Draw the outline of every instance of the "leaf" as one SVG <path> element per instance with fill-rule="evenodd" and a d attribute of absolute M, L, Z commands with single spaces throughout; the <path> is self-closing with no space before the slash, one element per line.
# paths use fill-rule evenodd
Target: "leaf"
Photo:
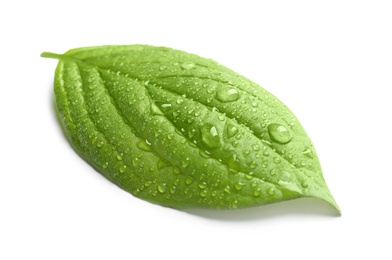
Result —
<path fill-rule="evenodd" d="M 288 108 L 272 95 L 256 84 L 214 61 L 169 48 L 140 45 L 124 46 L 104 46 L 73 49 L 61 55 L 45 52 L 41 56 L 59 59 L 55 77 L 55 93 L 58 110 L 68 138 L 76 151 L 89 163 L 107 178 L 125 190 L 142 199 L 162 205 L 177 208 L 235 208 L 259 205 L 303 197 L 315 197 L 325 201 L 340 211 L 324 181 L 318 158 L 310 140 L 297 119 Z"/>

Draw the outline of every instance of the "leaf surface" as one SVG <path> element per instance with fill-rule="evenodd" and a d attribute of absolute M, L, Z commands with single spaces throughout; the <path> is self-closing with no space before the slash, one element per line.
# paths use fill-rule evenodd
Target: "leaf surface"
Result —
<path fill-rule="evenodd" d="M 178 208 L 235 208 L 259 205 L 303 197 L 314 197 L 326 201 L 339 211 L 338 207 L 327 187 L 323 177 L 319 161 L 311 141 L 297 119 L 287 107 L 271 94 L 253 82 L 212 60 L 169 48 L 140 45 L 104 46 L 73 49 L 61 55 L 44 52 L 41 56 L 60 59 L 55 74 L 55 93 L 58 110 L 68 138 L 76 151 L 89 163 L 107 178 L 122 188 L 138 197 L 161 205 Z"/>

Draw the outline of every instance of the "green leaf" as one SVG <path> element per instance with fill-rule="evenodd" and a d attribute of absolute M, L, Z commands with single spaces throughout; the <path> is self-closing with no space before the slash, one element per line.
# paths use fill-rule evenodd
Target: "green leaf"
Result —
<path fill-rule="evenodd" d="M 168 48 L 143 45 L 105 46 L 73 49 L 61 55 L 43 52 L 42 57 L 59 58 L 55 76 L 55 93 L 58 110 L 67 136 L 75 150 L 89 163 L 107 178 L 125 190 L 140 198 L 162 205 L 177 208 L 235 208 L 259 205 L 303 197 L 314 197 L 326 201 L 339 211 L 338 207 L 324 181 L 318 158 L 311 142 L 301 125 L 289 109 L 270 93 L 251 81 L 212 60 Z"/>

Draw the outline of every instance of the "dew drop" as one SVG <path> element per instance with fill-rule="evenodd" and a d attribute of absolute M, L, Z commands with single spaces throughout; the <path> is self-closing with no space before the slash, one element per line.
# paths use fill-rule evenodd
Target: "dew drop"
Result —
<path fill-rule="evenodd" d="M 224 121 L 225 119 L 225 115 L 219 115 L 218 118 L 220 121 Z"/>
<path fill-rule="evenodd" d="M 308 187 L 308 183 L 306 181 L 302 181 L 301 184 L 301 185 L 303 188 L 307 188 Z"/>
<path fill-rule="evenodd" d="M 160 71 L 163 71 L 167 69 L 167 66 L 161 66 L 159 67 Z"/>
<path fill-rule="evenodd" d="M 193 179 L 192 177 L 188 176 L 185 181 L 186 184 L 188 185 L 192 184 L 194 180 Z"/>
<path fill-rule="evenodd" d="M 157 188 L 158 188 L 158 190 L 160 193 L 164 193 L 166 190 L 166 185 L 164 182 L 163 184 L 159 184 Z"/>
<path fill-rule="evenodd" d="M 200 182 L 202 183 L 198 183 L 200 184 L 198 185 L 200 189 L 205 189 L 207 187 L 207 183 L 205 182 Z"/>
<path fill-rule="evenodd" d="M 160 159 L 157 164 L 158 169 L 162 169 L 163 168 L 171 166 L 165 161 L 161 159 Z"/>
<path fill-rule="evenodd" d="M 190 158 L 186 157 L 188 158 L 184 158 L 186 159 L 182 160 L 182 165 L 181 163 L 182 168 L 187 168 L 190 164 Z"/>
<path fill-rule="evenodd" d="M 137 143 L 137 147 L 142 150 L 145 151 L 150 152 L 152 151 L 151 144 L 147 139 L 146 140 L 142 140 Z"/>
<path fill-rule="evenodd" d="M 305 147 L 305 151 L 304 149 L 303 154 L 309 158 L 313 159 L 314 157 L 314 153 L 313 149 L 309 147 Z"/>
<path fill-rule="evenodd" d="M 240 190 L 245 186 L 245 183 L 241 182 L 237 182 L 234 184 L 234 188 L 239 191 Z"/>
<path fill-rule="evenodd" d="M 229 124 L 227 127 L 227 136 L 230 138 L 234 137 L 238 132 L 239 131 L 238 128 L 233 125 Z"/>
<path fill-rule="evenodd" d="M 268 131 L 271 138 L 274 141 L 281 144 L 285 144 L 291 141 L 292 140 L 292 136 L 289 130 L 284 126 L 280 124 L 274 123 L 268 125 Z"/>
<path fill-rule="evenodd" d="M 144 184 L 144 186 L 148 187 L 153 183 L 150 181 L 146 181 Z"/>
<path fill-rule="evenodd" d="M 123 159 L 121 155 L 117 154 L 119 155 L 116 156 L 117 160 L 121 161 Z"/>
<path fill-rule="evenodd" d="M 157 107 L 155 103 L 151 103 L 151 113 L 154 115 L 164 115 L 161 110 Z"/>
<path fill-rule="evenodd" d="M 168 103 L 164 103 L 166 104 L 162 104 L 161 107 L 164 108 L 168 108 L 172 107 L 172 104 Z"/>
<path fill-rule="evenodd" d="M 276 157 L 273 159 L 274 163 L 278 164 L 281 163 L 281 158 L 277 157 Z"/>
<path fill-rule="evenodd" d="M 253 144 L 252 146 L 253 150 L 258 151 L 260 150 L 260 146 L 256 144 Z"/>
<path fill-rule="evenodd" d="M 173 173 L 177 175 L 178 175 L 182 172 L 181 171 L 179 168 L 175 167 L 173 169 Z"/>
<path fill-rule="evenodd" d="M 238 90 L 235 88 L 222 88 L 218 90 L 216 94 L 216 99 L 222 102 L 230 102 L 238 100 L 240 98 L 240 94 Z"/>
<path fill-rule="evenodd" d="M 205 197 L 207 196 L 207 190 L 203 190 L 201 191 L 200 191 L 199 195 L 204 198 Z"/>
<path fill-rule="evenodd" d="M 249 165 L 250 168 L 253 169 L 257 167 L 257 165 L 255 161 L 252 161 Z"/>
<path fill-rule="evenodd" d="M 122 173 L 126 172 L 127 167 L 125 166 L 127 165 L 121 165 L 119 169 L 120 172 Z"/>
<path fill-rule="evenodd" d="M 275 191 L 274 188 L 270 187 L 267 191 L 268 194 L 273 195 L 274 195 Z"/>
<path fill-rule="evenodd" d="M 174 135 L 172 134 L 168 134 L 167 138 L 170 140 L 172 140 L 174 137 Z"/>
<path fill-rule="evenodd" d="M 253 195 L 253 196 L 257 197 L 261 195 L 261 191 L 259 187 L 258 189 L 254 190 Z"/>
<path fill-rule="evenodd" d="M 172 186 L 170 189 L 170 193 L 173 194 L 175 193 L 177 188 L 175 187 L 177 186 Z"/>
<path fill-rule="evenodd" d="M 194 63 L 190 62 L 186 62 L 182 64 L 181 63 L 180 67 L 185 70 L 191 70 L 196 68 L 196 65 Z"/>
<path fill-rule="evenodd" d="M 216 149 L 220 147 L 221 145 L 219 134 L 217 128 L 213 125 L 208 123 L 204 125 L 201 128 L 202 142 L 210 148 L 212 149 Z"/>

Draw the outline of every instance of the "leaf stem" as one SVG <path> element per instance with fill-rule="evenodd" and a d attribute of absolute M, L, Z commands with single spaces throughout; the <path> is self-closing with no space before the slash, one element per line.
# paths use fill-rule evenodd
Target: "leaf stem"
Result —
<path fill-rule="evenodd" d="M 62 60 L 66 61 L 70 61 L 78 63 L 82 62 L 80 60 L 63 54 L 59 54 L 48 52 L 44 52 L 39 56 L 46 58 L 50 58 Z"/>

